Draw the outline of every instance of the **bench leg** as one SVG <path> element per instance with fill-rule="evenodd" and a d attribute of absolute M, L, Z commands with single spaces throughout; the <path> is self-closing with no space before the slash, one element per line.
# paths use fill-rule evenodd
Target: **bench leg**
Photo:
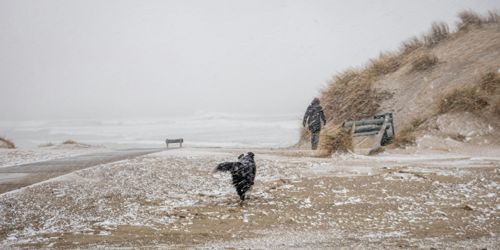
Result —
<path fill-rule="evenodd" d="M 166 143 L 167 150 L 169 148 L 168 143 Z"/>
<path fill-rule="evenodd" d="M 182 149 L 182 143 L 181 141 L 180 146 Z"/>

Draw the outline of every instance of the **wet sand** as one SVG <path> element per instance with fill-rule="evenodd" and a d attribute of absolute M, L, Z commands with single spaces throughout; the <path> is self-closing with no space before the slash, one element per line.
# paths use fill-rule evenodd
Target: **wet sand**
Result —
<path fill-rule="evenodd" d="M 156 148 L 152 149 L 130 149 L 96 153 L 40 162 L 25 164 L 15 166 L 0 168 L 0 194 L 14 190 L 37 183 L 59 176 L 75 171 L 102 164 L 128 159 L 147 154 L 158 152 L 164 150 L 163 148 Z"/>

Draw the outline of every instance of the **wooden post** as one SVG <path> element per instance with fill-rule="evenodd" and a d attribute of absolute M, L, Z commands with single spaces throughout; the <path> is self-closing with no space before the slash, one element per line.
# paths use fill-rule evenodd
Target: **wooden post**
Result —
<path fill-rule="evenodd" d="M 351 138 L 355 132 L 356 127 L 355 122 L 353 122 L 351 128 Z"/>

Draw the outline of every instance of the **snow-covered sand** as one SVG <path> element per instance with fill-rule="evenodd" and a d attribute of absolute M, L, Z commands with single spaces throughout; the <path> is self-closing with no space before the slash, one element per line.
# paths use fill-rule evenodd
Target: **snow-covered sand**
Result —
<path fill-rule="evenodd" d="M 111 150 L 101 146 L 94 146 L 82 144 L 61 144 L 57 145 L 35 148 L 31 148 L 27 149 L 25 148 L 7 149 L 0 148 L 0 168 L 14 166 L 24 164 L 58 159 L 72 157 L 80 155 L 89 154 L 100 152 L 105 152 Z"/>
<path fill-rule="evenodd" d="M 361 247 L 484 247 L 493 248 L 499 246 L 499 183 L 500 161 L 496 159 L 447 153 L 414 155 L 387 153 L 371 157 L 355 155 L 339 155 L 329 158 L 294 157 L 290 150 L 277 150 L 253 149 L 258 167 L 255 187 L 245 205 L 240 207 L 228 175 L 211 172 L 218 162 L 235 159 L 245 149 L 222 149 L 182 148 L 102 165 L 78 171 L 15 191 L 0 195 L 1 241 L 2 247 L 63 247 L 132 246 L 223 248 L 323 248 L 356 246 Z"/>

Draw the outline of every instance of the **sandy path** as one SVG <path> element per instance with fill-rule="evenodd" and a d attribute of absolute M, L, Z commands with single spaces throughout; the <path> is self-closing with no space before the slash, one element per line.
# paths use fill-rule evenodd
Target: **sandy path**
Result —
<path fill-rule="evenodd" d="M 60 159 L 31 163 L 8 167 L 0 168 L 0 194 L 24 187 L 62 175 L 75 171 L 102 164 L 128 159 L 147 154 L 158 152 L 165 149 L 132 149 L 95 153 Z"/>

